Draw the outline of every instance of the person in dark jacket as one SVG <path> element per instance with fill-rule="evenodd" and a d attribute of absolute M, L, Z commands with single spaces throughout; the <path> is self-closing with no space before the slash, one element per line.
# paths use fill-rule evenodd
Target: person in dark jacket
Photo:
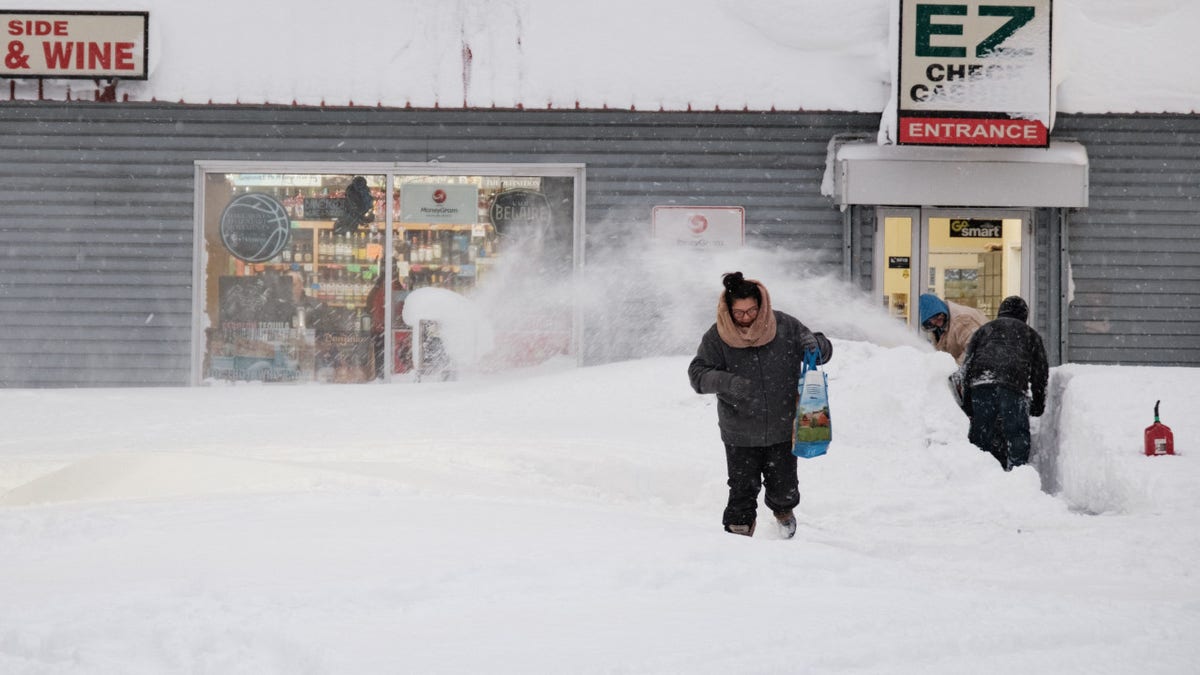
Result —
<path fill-rule="evenodd" d="M 740 271 L 724 275 L 715 323 L 704 335 L 688 370 L 691 385 L 698 394 L 716 394 L 719 429 L 726 451 L 729 497 L 722 521 L 726 531 L 749 536 L 754 533 L 759 489 L 766 485 L 765 503 L 773 511 L 786 537 L 794 535 L 796 524 L 793 510 L 800 500 L 795 457 L 791 452 L 798 383 L 806 350 L 817 350 L 819 363 L 828 363 L 832 354 L 831 342 L 821 333 L 814 333 L 792 315 L 772 310 L 768 290 L 758 281 L 744 279 Z"/>
<path fill-rule="evenodd" d="M 996 319 L 985 324 L 974 333 L 967 347 L 964 360 L 964 381 L 968 391 L 967 407 L 971 420 L 969 439 L 973 444 L 993 455 L 1007 471 L 1028 462 L 1030 449 L 1029 416 L 1041 416 L 1045 410 L 1048 365 L 1044 344 L 1039 334 L 1027 324 L 1028 306 L 1020 296 L 1009 296 L 1001 302 Z"/>

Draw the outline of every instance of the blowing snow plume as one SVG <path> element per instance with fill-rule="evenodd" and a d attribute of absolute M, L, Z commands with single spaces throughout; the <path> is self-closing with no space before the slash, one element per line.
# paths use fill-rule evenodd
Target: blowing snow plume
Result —
<path fill-rule="evenodd" d="M 618 242 L 589 246 L 583 270 L 573 276 L 570 241 L 551 240 L 547 230 L 506 241 L 505 253 L 473 297 L 500 334 L 522 332 L 532 335 L 549 330 L 569 330 L 571 317 L 577 308 L 582 314 L 584 363 L 593 364 L 656 356 L 693 354 L 704 331 L 713 324 L 723 273 L 738 271 L 767 285 L 775 308 L 795 316 L 812 329 L 834 338 L 867 341 L 883 346 L 925 346 L 925 342 L 872 301 L 869 294 L 827 273 L 828 264 L 819 262 L 814 252 L 752 246 L 723 251 L 698 251 L 654 242 L 648 237 L 624 237 Z"/>

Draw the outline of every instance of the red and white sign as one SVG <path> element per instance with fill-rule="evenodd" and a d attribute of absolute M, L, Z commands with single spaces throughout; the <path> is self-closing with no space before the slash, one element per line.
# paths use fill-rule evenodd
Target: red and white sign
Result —
<path fill-rule="evenodd" d="M 1048 131 L 1042 122 L 1034 120 L 920 117 L 902 117 L 899 126 L 899 139 L 901 143 L 915 144 L 962 145 L 1001 145 L 1046 146 L 1048 142 Z"/>
<path fill-rule="evenodd" d="M 652 212 L 653 238 L 659 241 L 684 247 L 719 250 L 742 247 L 744 240 L 744 209 L 740 207 L 701 207 L 655 206 Z"/>
<path fill-rule="evenodd" d="M 4 38 L 1 56 L 0 78 L 57 78 L 68 79 L 115 78 L 131 80 L 147 80 L 148 30 L 148 12 L 24 12 L 0 10 Z"/>
<path fill-rule="evenodd" d="M 399 219 L 403 223 L 474 224 L 480 222 L 479 211 L 479 190 L 477 186 L 469 184 L 431 184 L 407 182 L 400 186 L 400 200 Z"/>

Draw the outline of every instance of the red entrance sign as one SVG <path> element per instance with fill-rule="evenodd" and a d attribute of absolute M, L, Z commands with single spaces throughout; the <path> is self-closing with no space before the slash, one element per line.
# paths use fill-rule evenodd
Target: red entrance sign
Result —
<path fill-rule="evenodd" d="M 903 144 L 1006 146 L 1021 146 L 1044 147 L 1048 146 L 1048 131 L 1043 123 L 1035 120 L 926 117 L 901 117 L 899 121 L 899 139 Z"/>

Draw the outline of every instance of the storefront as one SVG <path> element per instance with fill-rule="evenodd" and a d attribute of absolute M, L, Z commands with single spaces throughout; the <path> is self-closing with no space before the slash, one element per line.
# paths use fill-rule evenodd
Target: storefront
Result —
<path fill-rule="evenodd" d="M 1088 151 L 1079 143 L 1060 141 L 1045 149 L 1009 148 L 937 148 L 886 146 L 848 140 L 835 143 L 830 180 L 834 198 L 850 220 L 848 239 L 860 251 L 857 269 L 852 270 L 887 311 L 917 330 L 915 299 L 927 292 L 995 317 L 1000 300 L 1009 295 L 1022 295 L 1030 305 L 1030 322 L 1045 335 L 1054 361 L 1061 360 L 1069 330 L 1062 307 L 1070 263 L 1061 235 L 1074 213 L 1089 206 Z"/>
<path fill-rule="evenodd" d="M 803 253 L 806 275 L 839 279 L 911 326 L 916 295 L 931 291 L 991 313 L 1002 295 L 1022 294 L 1054 362 L 1200 366 L 1200 116 L 1181 79 L 1182 96 L 1165 96 L 1174 61 L 1166 50 L 1137 49 L 1144 31 L 1071 13 L 1055 18 L 1057 54 L 1079 55 L 1073 71 L 1036 70 L 1047 86 L 1008 88 L 984 102 L 1037 110 L 994 126 L 1003 139 L 1031 140 L 1037 147 L 957 147 L 877 142 L 889 119 L 941 130 L 964 111 L 929 109 L 953 78 L 969 80 L 979 48 L 1024 25 L 1020 13 L 985 17 L 978 3 L 917 9 L 918 49 L 937 52 L 911 72 L 909 110 L 892 109 L 884 11 L 837 18 L 865 20 L 853 49 L 779 49 L 779 39 L 715 39 L 693 59 L 653 60 L 696 44 L 693 34 L 664 29 L 651 40 L 625 35 L 627 20 L 598 11 L 605 28 L 579 33 L 570 13 L 550 5 L 512 8 L 510 21 L 445 21 L 455 13 L 397 4 L 331 58 L 295 49 L 294 34 L 317 35 L 327 19 L 314 12 L 288 13 L 291 34 L 266 17 L 199 30 L 211 7 L 154 1 L 150 12 L 114 13 L 113 21 L 142 17 L 131 33 L 98 34 L 95 64 L 57 61 L 58 71 L 10 70 L 0 122 L 0 386 L 170 386 L 229 381 L 338 382 L 405 381 L 445 375 L 420 369 L 438 350 L 482 370 L 560 357 L 589 365 L 653 355 L 617 292 L 585 309 L 570 296 L 575 276 L 639 244 L 659 207 L 718 206 L 740 212 L 746 248 Z M 399 31 L 422 42 L 370 76 L 356 76 L 346 63 L 374 63 Z M 1170 44 L 1194 8 L 1146 9 L 1161 18 L 1152 34 Z M 694 20 L 719 38 L 730 37 L 728 13 L 700 8 Z M 656 64 L 633 73 L 610 53 L 613 35 L 628 37 L 629 59 Z M 548 40 L 564 34 L 583 43 L 567 66 Z M 809 25 L 803 11 L 745 8 L 745 17 L 771 15 Z M 107 43 L 114 67 L 128 62 L 134 73 L 101 70 Z M 24 56 L 42 54 L 41 37 L 30 34 Z M 990 21 L 982 30 L 956 30 L 970 18 Z M 970 134 L 1003 114 L 989 109 Z M 273 68 L 242 68 L 257 58 Z M 832 87 L 809 81 L 820 71 Z M 746 60 L 764 65 L 746 76 Z"/>
<path fill-rule="evenodd" d="M 579 357 L 581 338 L 579 309 L 560 296 L 523 301 L 523 287 L 569 285 L 582 265 L 583 217 L 583 167 L 568 165 L 450 165 L 197 162 L 196 169 L 196 215 L 192 382 L 239 381 L 355 383 L 375 380 L 449 378 L 461 367 L 492 369 L 535 364 L 553 357 Z"/>

